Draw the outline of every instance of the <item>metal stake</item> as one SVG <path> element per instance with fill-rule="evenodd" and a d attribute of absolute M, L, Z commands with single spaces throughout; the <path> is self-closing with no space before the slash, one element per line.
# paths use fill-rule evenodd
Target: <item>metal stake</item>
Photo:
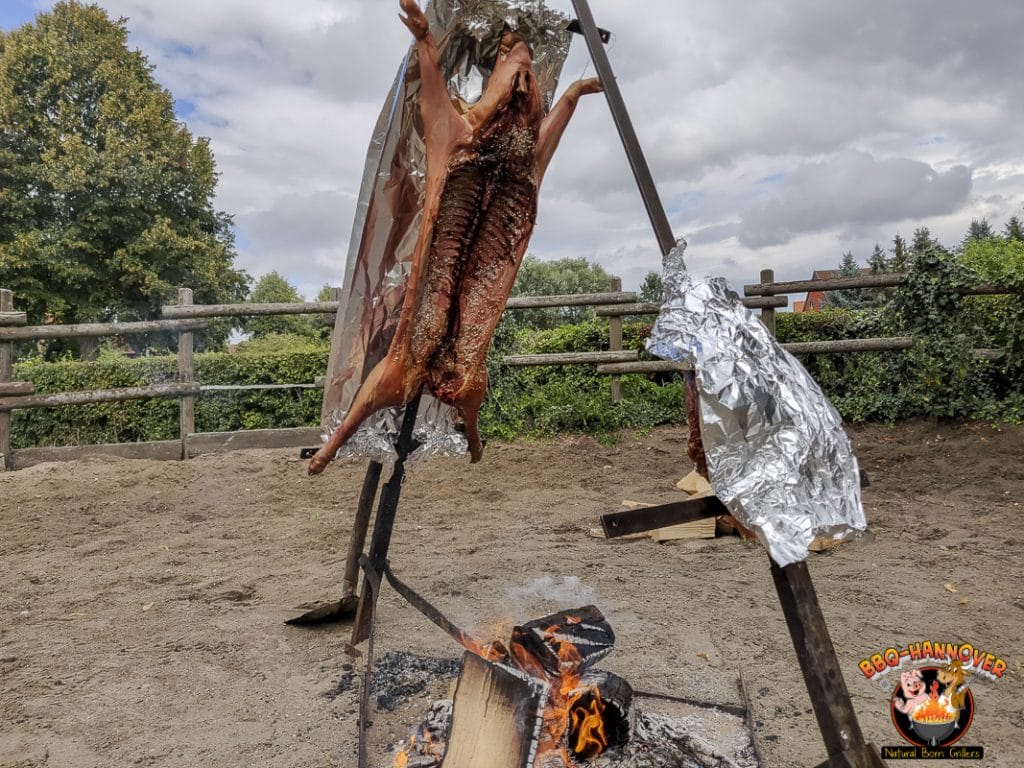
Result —
<path fill-rule="evenodd" d="M 667 255 L 677 244 L 651 173 L 602 42 L 601 33 L 595 22 L 588 0 L 572 0 L 598 76 L 600 80 L 615 123 L 663 255 Z"/>

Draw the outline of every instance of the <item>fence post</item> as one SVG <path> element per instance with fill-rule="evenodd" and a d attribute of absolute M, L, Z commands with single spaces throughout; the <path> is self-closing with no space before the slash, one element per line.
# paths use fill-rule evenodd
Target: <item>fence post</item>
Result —
<path fill-rule="evenodd" d="M 761 310 L 760 319 L 772 336 L 776 336 L 776 326 L 775 309 L 766 307 Z M 760 284 L 769 284 L 774 282 L 774 271 L 770 269 L 760 271 Z"/>
<path fill-rule="evenodd" d="M 0 472 L 13 467 L 11 443 L 11 432 L 12 412 L 2 412 L 0 416 Z M 0 342 L 0 383 L 8 383 L 12 380 L 13 364 L 13 342 Z M 5 289 L 0 289 L 0 312 L 14 312 L 12 291 Z"/>
<path fill-rule="evenodd" d="M 178 354 L 179 372 L 179 382 L 184 383 L 191 383 L 195 382 L 194 359 L 194 336 L 192 332 L 179 332 Z M 180 400 L 180 421 L 181 459 L 187 459 L 187 441 L 189 435 L 195 433 L 195 396 L 182 396 Z M 179 288 L 178 295 L 178 305 L 193 305 L 193 291 L 189 288 Z"/>
<path fill-rule="evenodd" d="M 623 320 L 621 314 L 609 317 L 609 351 L 621 351 L 623 347 Z M 618 376 L 612 376 L 611 381 L 611 395 L 613 402 L 620 402 L 623 398 L 623 388 L 621 380 Z M 620 277 L 611 277 L 609 291 L 618 292 L 622 291 L 622 281 Z"/>

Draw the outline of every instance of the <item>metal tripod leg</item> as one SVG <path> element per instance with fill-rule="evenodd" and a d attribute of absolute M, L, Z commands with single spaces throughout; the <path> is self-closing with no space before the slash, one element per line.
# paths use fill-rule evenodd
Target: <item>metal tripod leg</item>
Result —
<path fill-rule="evenodd" d="M 809 695 L 829 757 L 822 766 L 857 768 L 884 768 L 885 764 L 877 750 L 865 742 L 810 576 L 806 563 L 798 562 L 782 568 L 772 561 L 771 571 Z"/>
<path fill-rule="evenodd" d="M 383 467 L 379 462 L 371 461 L 368 466 L 359 499 L 351 533 L 342 586 L 342 594 L 340 600 L 324 604 L 286 622 L 294 626 L 312 626 L 349 620 L 356 615 L 357 599 L 355 591 L 359 570 L 359 559 L 362 554 Z"/>
<path fill-rule="evenodd" d="M 383 488 L 375 521 L 373 534 L 367 555 L 374 572 L 378 574 L 383 572 L 387 558 L 401 493 L 401 488 L 405 475 L 405 461 L 418 445 L 412 436 L 421 398 L 418 394 L 406 407 L 396 448 L 397 457 L 391 477 Z M 364 577 L 364 585 L 358 601 L 351 642 L 355 646 L 367 639 L 372 621 L 372 612 L 377 596 L 368 589 Z"/>

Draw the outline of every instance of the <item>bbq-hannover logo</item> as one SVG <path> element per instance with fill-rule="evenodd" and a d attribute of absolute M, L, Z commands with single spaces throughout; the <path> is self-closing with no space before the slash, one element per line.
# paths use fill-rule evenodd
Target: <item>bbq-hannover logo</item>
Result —
<path fill-rule="evenodd" d="M 985 753 L 981 746 L 965 746 L 962 741 L 970 729 L 975 713 L 975 704 L 971 684 L 980 676 L 994 681 L 1001 678 L 1007 667 L 1005 660 L 971 644 L 955 644 L 925 641 L 911 644 L 902 649 L 890 648 L 862 660 L 858 665 L 866 678 L 876 680 L 890 695 L 889 705 L 892 721 L 898 733 L 909 746 L 882 746 L 882 757 L 886 759 L 981 759 Z M 898 677 L 891 678 L 888 673 L 898 673 Z"/>

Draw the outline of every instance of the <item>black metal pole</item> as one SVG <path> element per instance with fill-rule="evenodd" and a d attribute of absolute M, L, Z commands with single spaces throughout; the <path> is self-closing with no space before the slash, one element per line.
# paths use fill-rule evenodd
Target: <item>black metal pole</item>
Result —
<path fill-rule="evenodd" d="M 396 447 L 397 456 L 392 474 L 382 490 L 370 545 L 367 555 L 373 570 L 378 574 L 383 572 L 389 549 L 405 472 L 405 461 L 418 446 L 412 435 L 422 395 L 421 393 L 406 405 L 405 411 Z M 372 617 L 372 604 L 375 598 L 366 587 L 366 581 L 364 576 L 363 587 L 359 600 L 351 641 L 352 645 L 357 645 L 369 636 Z"/>
<path fill-rule="evenodd" d="M 572 0 L 574 5 L 588 48 L 607 100 L 616 126 L 624 147 L 663 255 L 667 255 L 676 246 L 676 241 L 649 168 L 603 45 L 600 32 L 595 22 L 588 0 Z"/>
<path fill-rule="evenodd" d="M 830 758 L 828 763 L 856 768 L 875 768 L 885 765 L 876 751 L 865 742 L 840 671 L 837 658 L 805 562 L 781 568 L 772 562 L 772 573 L 794 645 Z M 600 33 L 587 0 L 572 0 L 582 31 L 663 255 L 667 255 L 677 244 L 603 45 Z"/>
<path fill-rule="evenodd" d="M 354 594 L 356 589 L 359 571 L 359 559 L 363 552 L 370 519 L 372 514 L 373 503 L 376 498 L 383 467 L 379 461 L 371 460 L 368 465 L 367 470 L 359 499 L 350 540 L 343 579 L 342 600 Z"/>

